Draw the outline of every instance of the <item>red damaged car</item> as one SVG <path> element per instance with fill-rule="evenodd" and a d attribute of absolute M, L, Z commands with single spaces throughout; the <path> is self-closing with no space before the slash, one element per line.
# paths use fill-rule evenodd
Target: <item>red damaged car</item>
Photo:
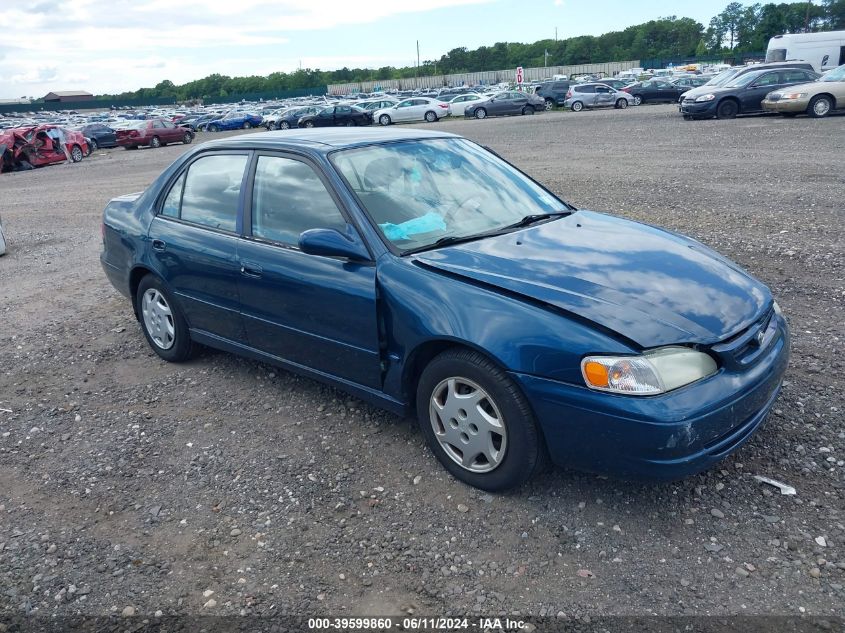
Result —
<path fill-rule="evenodd" d="M 194 135 L 191 130 L 177 126 L 173 122 L 162 119 L 151 119 L 135 121 L 125 128 L 116 130 L 116 140 L 118 144 L 128 149 L 135 149 L 141 146 L 147 146 L 155 148 L 171 143 L 181 142 L 187 144 L 192 142 Z"/>
<path fill-rule="evenodd" d="M 0 130 L 0 171 L 10 171 L 26 169 L 66 161 L 69 155 L 71 162 L 78 162 L 91 152 L 82 133 L 54 125 L 41 125 Z M 62 141 L 68 152 L 62 148 Z"/>

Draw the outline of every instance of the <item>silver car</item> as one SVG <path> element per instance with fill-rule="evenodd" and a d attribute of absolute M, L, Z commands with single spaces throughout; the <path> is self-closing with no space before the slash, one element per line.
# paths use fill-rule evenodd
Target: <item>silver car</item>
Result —
<path fill-rule="evenodd" d="M 608 85 L 597 82 L 592 83 L 573 84 L 570 88 L 563 106 L 577 112 L 585 108 L 600 107 L 612 107 L 623 109 L 634 104 L 634 97 L 629 93 L 615 89 Z"/>

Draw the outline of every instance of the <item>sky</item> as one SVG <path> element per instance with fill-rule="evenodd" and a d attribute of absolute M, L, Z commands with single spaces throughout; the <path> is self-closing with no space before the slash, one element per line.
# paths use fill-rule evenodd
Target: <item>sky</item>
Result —
<path fill-rule="evenodd" d="M 470 49 L 500 41 L 529 42 L 556 36 L 597 35 L 665 16 L 691 17 L 705 25 L 726 6 L 729 0 L 700 0 L 696 3 L 643 0 L 535 0 L 528 2 L 513 0 L 177 0 L 0 0 L 0 99 L 43 96 L 49 91 L 84 90 L 97 94 L 116 93 L 153 86 L 166 78 L 178 84 L 215 73 L 234 76 L 291 72 L 300 67 L 327 70 L 348 67 L 406 66 L 415 64 L 417 39 L 422 60 L 435 60 L 452 48 L 464 46 Z"/>

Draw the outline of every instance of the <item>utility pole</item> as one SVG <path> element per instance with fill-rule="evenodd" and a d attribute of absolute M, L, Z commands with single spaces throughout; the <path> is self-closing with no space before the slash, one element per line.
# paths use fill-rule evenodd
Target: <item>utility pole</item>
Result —
<path fill-rule="evenodd" d="M 805 29 L 804 27 L 805 32 L 809 32 L 810 10 L 810 8 L 812 4 L 812 0 L 808 0 L 806 8 L 805 21 Z"/>
<path fill-rule="evenodd" d="M 417 84 L 417 88 L 419 88 L 419 76 L 418 76 L 420 64 L 419 42 L 419 40 L 416 40 L 417 57 L 416 66 Z"/>
<path fill-rule="evenodd" d="M 558 40 L 558 29 L 559 28 L 555 27 L 555 42 L 559 41 Z"/>
<path fill-rule="evenodd" d="M 544 68 L 547 67 L 547 61 L 549 54 L 547 50 L 548 49 L 544 50 Z"/>

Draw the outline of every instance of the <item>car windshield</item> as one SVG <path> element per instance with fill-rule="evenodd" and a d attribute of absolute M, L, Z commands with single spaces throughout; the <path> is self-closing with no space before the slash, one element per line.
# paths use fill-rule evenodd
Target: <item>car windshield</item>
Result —
<path fill-rule="evenodd" d="M 531 216 L 569 211 L 564 203 L 499 158 L 475 144 L 462 139 L 436 139 L 421 141 L 417 140 L 342 150 L 331 154 L 331 160 L 354 192 L 370 217 L 390 243 L 403 252 L 427 248 L 446 237 L 458 239 L 497 231 Z"/>
<path fill-rule="evenodd" d="M 744 74 L 726 84 L 725 87 L 740 87 L 748 85 L 761 76 L 766 71 L 756 71 Z"/>
<path fill-rule="evenodd" d="M 720 86 L 725 84 L 735 77 L 738 71 L 734 69 L 730 69 L 722 72 L 712 77 L 704 86 Z"/>
<path fill-rule="evenodd" d="M 827 82 L 841 82 L 845 81 L 845 64 L 825 73 L 821 78 L 820 81 Z"/>

